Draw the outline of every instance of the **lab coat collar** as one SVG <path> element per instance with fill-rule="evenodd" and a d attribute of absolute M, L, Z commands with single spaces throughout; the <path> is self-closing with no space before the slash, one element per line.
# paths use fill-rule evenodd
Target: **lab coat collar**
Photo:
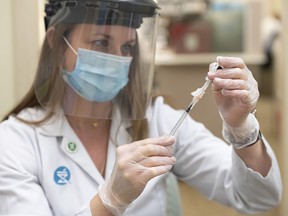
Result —
<path fill-rule="evenodd" d="M 66 136 L 70 134 L 71 133 L 70 126 L 63 112 L 58 112 L 60 113 L 55 114 L 49 121 L 39 127 L 39 131 L 42 135 L 56 137 Z"/>

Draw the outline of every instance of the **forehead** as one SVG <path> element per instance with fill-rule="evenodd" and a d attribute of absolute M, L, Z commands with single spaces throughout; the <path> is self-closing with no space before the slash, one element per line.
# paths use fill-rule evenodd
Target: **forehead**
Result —
<path fill-rule="evenodd" d="M 86 24 L 79 24 L 81 25 L 76 25 L 72 32 L 72 37 L 86 38 L 97 35 L 103 35 L 115 38 L 116 37 L 122 38 L 123 39 L 127 39 L 131 40 L 136 38 L 136 29 L 127 27 L 126 26 L 112 25 L 104 25 Z"/>

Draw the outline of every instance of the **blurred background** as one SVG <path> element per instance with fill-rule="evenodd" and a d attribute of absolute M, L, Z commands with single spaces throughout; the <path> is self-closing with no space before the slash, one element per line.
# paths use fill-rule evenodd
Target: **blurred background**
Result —
<path fill-rule="evenodd" d="M 185 108 L 191 100 L 190 92 L 195 90 L 204 83 L 209 64 L 216 61 L 216 56 L 230 56 L 241 57 L 253 73 L 258 82 L 261 96 L 258 103 L 256 115 L 260 122 L 262 132 L 271 144 L 278 158 L 282 173 L 284 188 L 282 202 L 280 206 L 257 216 L 288 216 L 288 191 L 287 187 L 288 177 L 288 161 L 285 157 L 288 153 L 288 134 L 284 132 L 288 127 L 288 101 L 288 89 L 285 84 L 288 79 L 288 17 L 288 0 L 165 0 L 158 0 L 161 7 L 161 15 L 159 21 L 159 32 L 155 64 L 155 89 L 165 95 L 170 104 L 177 108 Z M 0 118 L 2 118 L 27 91 L 33 81 L 41 45 L 45 33 L 44 26 L 44 0 L 0 0 L 0 24 L 1 28 L 0 53 L 1 76 L 0 83 Z M 243 215 L 228 208 L 207 200 L 199 193 L 189 188 L 184 183 L 179 182 L 184 216 L 199 215 L 228 216 L 239 216 Z M 193 118 L 204 123 L 215 135 L 221 137 L 221 122 L 212 97 L 211 91 L 207 91 L 203 98 L 191 113 Z"/>

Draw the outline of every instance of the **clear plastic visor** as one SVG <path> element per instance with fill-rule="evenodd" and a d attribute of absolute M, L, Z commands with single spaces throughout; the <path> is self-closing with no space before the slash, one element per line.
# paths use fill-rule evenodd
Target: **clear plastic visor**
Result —
<path fill-rule="evenodd" d="M 56 21 L 52 22 L 53 30 L 48 31 L 46 39 L 46 48 L 44 43 L 42 54 L 39 65 L 35 88 L 37 99 L 44 108 L 54 113 L 61 112 L 65 114 L 80 117 L 107 119 L 112 118 L 113 113 L 118 112 L 122 119 L 129 119 L 133 120 L 146 118 L 146 109 L 150 102 L 152 88 L 154 68 L 156 16 L 145 17 L 138 14 L 128 13 L 109 16 L 109 11 L 103 11 L 87 9 L 87 15 L 83 16 L 83 22 L 77 23 L 72 23 L 61 21 L 61 16 L 59 16 L 59 22 Z"/>

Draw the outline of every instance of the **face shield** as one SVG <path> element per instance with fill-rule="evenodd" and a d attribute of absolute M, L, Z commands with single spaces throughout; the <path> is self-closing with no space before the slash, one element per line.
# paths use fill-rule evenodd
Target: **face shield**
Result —
<path fill-rule="evenodd" d="M 110 119 L 115 112 L 119 112 L 122 119 L 136 120 L 146 118 L 147 113 L 146 109 L 150 103 L 153 79 L 158 6 L 153 0 L 77 0 L 51 0 L 46 11 L 55 12 L 48 19 L 49 25 L 40 60 L 35 85 L 36 96 L 42 107 L 54 113 L 61 112 L 68 115 L 91 118 Z"/>

